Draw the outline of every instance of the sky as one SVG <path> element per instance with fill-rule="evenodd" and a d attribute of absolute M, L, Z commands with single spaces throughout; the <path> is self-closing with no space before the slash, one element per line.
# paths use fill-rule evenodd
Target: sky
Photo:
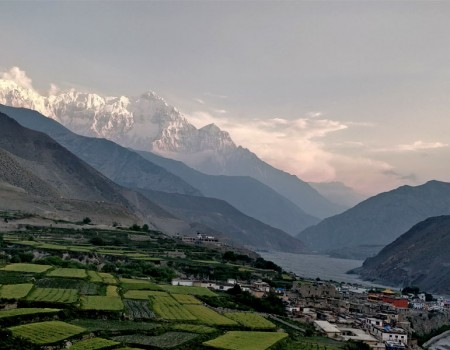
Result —
<path fill-rule="evenodd" d="M 152 90 L 176 107 L 198 128 L 213 122 L 230 133 L 236 143 L 248 148 L 270 164 L 296 175 L 308 182 L 340 181 L 362 193 L 373 194 L 406 184 L 417 185 L 432 179 L 450 181 L 450 117 L 450 1 L 117 1 L 0 1 L 0 71 L 5 76 L 14 76 L 42 93 L 72 88 L 104 95 L 136 95 Z"/>

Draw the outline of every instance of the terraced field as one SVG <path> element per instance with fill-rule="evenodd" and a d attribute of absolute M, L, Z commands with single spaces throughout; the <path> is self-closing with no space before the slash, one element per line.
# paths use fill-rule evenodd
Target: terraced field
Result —
<path fill-rule="evenodd" d="M 120 297 L 102 296 L 85 296 L 81 298 L 81 309 L 86 310 L 112 311 L 120 311 L 124 309 L 124 305 Z"/>
<path fill-rule="evenodd" d="M 146 280 L 133 279 L 125 278 L 121 278 L 120 280 L 120 284 L 124 289 L 129 290 L 127 289 L 138 290 L 161 290 L 161 287 L 156 284 Z"/>
<path fill-rule="evenodd" d="M 160 348 L 171 348 L 176 347 L 193 339 L 199 335 L 195 334 L 182 332 L 168 332 L 158 336 L 150 336 L 138 334 L 128 335 L 113 337 L 112 339 L 122 342 L 134 345 L 150 346 Z"/>
<path fill-rule="evenodd" d="M 52 277 L 73 278 L 84 279 L 88 277 L 86 270 L 82 269 L 62 268 L 57 268 L 47 273 L 47 276 Z"/>
<path fill-rule="evenodd" d="M 84 332 L 84 328 L 59 321 L 48 321 L 46 322 L 33 323 L 8 328 L 12 331 L 14 336 L 21 336 L 36 344 L 41 345 L 54 343 L 74 336 Z"/>
<path fill-rule="evenodd" d="M 128 290 L 128 291 L 124 293 L 124 298 L 133 299 L 148 300 L 150 296 L 151 297 L 169 297 L 171 296 L 167 293 L 162 291 L 142 290 Z"/>
<path fill-rule="evenodd" d="M 35 288 L 26 299 L 30 301 L 48 302 L 63 303 L 74 303 L 78 301 L 78 290 L 76 289 L 47 288 Z"/>
<path fill-rule="evenodd" d="M 0 299 L 20 299 L 26 297 L 33 287 L 33 284 L 29 283 L 24 283 L 26 284 L 20 284 L 2 285 L 0 288 Z"/>
<path fill-rule="evenodd" d="M 23 263 L 13 263 L 15 264 L 10 264 L 1 269 L 1 270 L 13 272 L 35 273 L 39 273 L 37 274 L 43 273 L 47 271 L 53 267 L 49 265 L 42 265 Z"/>
<path fill-rule="evenodd" d="M 232 313 L 226 313 L 223 315 L 237 322 L 241 325 L 248 328 L 255 329 L 274 329 L 276 328 L 275 324 L 274 324 L 263 317 L 257 314 L 253 313 L 234 312 Z"/>
<path fill-rule="evenodd" d="M 84 340 L 76 343 L 69 349 L 73 350 L 95 350 L 107 348 L 120 344 L 121 343 L 116 341 L 100 338 L 89 338 L 91 339 Z"/>
<path fill-rule="evenodd" d="M 199 320 L 199 322 L 209 325 L 232 326 L 236 326 L 238 323 L 220 314 L 209 308 L 202 305 L 184 305 L 187 310 Z"/>
<path fill-rule="evenodd" d="M 203 343 L 204 345 L 219 349 L 234 350 L 264 350 L 269 348 L 284 338 L 288 337 L 288 333 L 278 332 L 255 332 L 233 331 L 229 331 L 223 335 Z"/>
<path fill-rule="evenodd" d="M 126 314 L 132 319 L 153 319 L 156 317 L 154 312 L 150 309 L 149 305 L 149 301 L 145 300 L 124 299 L 123 301 L 125 306 Z"/>
<path fill-rule="evenodd" d="M 2 310 L 0 312 L 0 319 L 3 319 L 17 317 L 27 315 L 51 314 L 57 313 L 62 310 L 60 309 L 46 308 L 16 308 L 18 309 Z"/>
<path fill-rule="evenodd" d="M 180 286 L 166 285 L 161 285 L 160 287 L 164 290 L 172 294 L 185 294 L 203 296 L 217 296 L 217 294 L 216 294 L 207 288 L 199 287 Z"/>
<path fill-rule="evenodd" d="M 183 305 L 179 303 L 174 299 L 170 297 L 154 297 L 152 305 L 152 309 L 162 318 L 168 320 L 177 320 L 181 321 L 196 320 L 197 318 L 188 311 Z"/>
<path fill-rule="evenodd" d="M 182 294 L 172 294 L 172 297 L 180 303 L 183 304 L 196 304 L 200 305 L 203 303 L 192 295 Z"/>

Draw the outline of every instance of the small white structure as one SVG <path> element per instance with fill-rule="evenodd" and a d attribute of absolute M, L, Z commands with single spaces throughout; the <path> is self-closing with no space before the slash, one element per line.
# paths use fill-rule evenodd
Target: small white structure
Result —
<path fill-rule="evenodd" d="M 172 279 L 171 284 L 175 286 L 193 286 L 194 281 L 190 280 L 176 279 Z"/>
<path fill-rule="evenodd" d="M 334 325 L 327 321 L 316 320 L 314 323 L 316 329 L 323 333 L 325 333 L 327 337 L 332 338 L 336 338 L 340 336 L 341 332 L 341 330 Z"/>

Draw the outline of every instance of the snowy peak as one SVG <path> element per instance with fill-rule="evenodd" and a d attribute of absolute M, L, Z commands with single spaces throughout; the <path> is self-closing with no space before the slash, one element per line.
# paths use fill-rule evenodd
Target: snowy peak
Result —
<path fill-rule="evenodd" d="M 12 81 L 0 79 L 0 103 L 15 107 L 22 107 L 36 110 L 45 115 L 60 122 L 74 132 L 82 135 L 107 138 L 123 145 L 141 150 L 149 150 L 159 153 L 195 153 L 207 150 L 214 152 L 223 152 L 237 148 L 229 134 L 221 130 L 217 126 L 212 124 L 200 129 L 195 128 L 176 108 L 166 103 L 164 99 L 152 91 L 146 92 L 137 97 L 103 97 L 97 94 L 80 92 L 73 89 L 56 95 L 44 96 L 32 89 L 23 87 Z"/>

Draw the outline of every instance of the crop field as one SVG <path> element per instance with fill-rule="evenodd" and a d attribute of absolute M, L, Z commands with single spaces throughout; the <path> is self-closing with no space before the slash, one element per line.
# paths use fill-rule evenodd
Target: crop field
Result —
<path fill-rule="evenodd" d="M 58 268 L 54 270 L 53 270 L 48 273 L 47 272 L 47 276 L 52 277 L 73 278 L 82 279 L 87 278 L 87 275 L 86 270 L 82 269 L 62 268 Z"/>
<path fill-rule="evenodd" d="M 106 288 L 106 296 L 111 297 L 120 297 L 118 291 L 118 287 L 113 285 L 108 285 Z"/>
<path fill-rule="evenodd" d="M 0 285 L 3 284 L 16 284 L 27 283 L 31 283 L 33 279 L 33 275 L 32 274 L 28 274 L 17 272 L 9 272 L 2 270 L 0 270 Z"/>
<path fill-rule="evenodd" d="M 77 289 L 81 295 L 98 295 L 100 291 L 101 287 L 97 284 L 88 282 L 83 280 L 66 278 L 42 278 L 35 283 L 36 287 L 45 288 L 52 288 L 73 289 Z"/>
<path fill-rule="evenodd" d="M 192 295 L 182 294 L 172 294 L 172 297 L 180 303 L 183 304 L 196 304 L 200 305 L 203 303 Z"/>
<path fill-rule="evenodd" d="M 0 299 L 20 299 L 26 297 L 30 291 L 33 287 L 33 284 L 29 283 L 24 283 L 26 284 L 22 284 L 2 285 L 0 288 Z"/>
<path fill-rule="evenodd" d="M 120 284 L 124 289 L 143 290 L 161 290 L 161 288 L 157 285 L 147 280 L 132 279 L 126 278 L 120 278 Z"/>
<path fill-rule="evenodd" d="M 230 331 L 212 340 L 204 342 L 203 344 L 214 348 L 230 350 L 263 350 L 267 349 L 289 335 L 287 333 L 279 332 L 254 332 L 234 331 Z"/>
<path fill-rule="evenodd" d="M 193 315 L 202 323 L 210 325 L 234 326 L 238 324 L 234 321 L 202 305 L 184 305 L 187 310 Z"/>
<path fill-rule="evenodd" d="M 70 323 L 81 327 L 85 329 L 90 332 L 103 331 L 109 331 L 113 332 L 120 331 L 148 331 L 160 327 L 160 325 L 156 323 L 142 322 L 125 321 L 115 320 L 91 319 L 80 319 L 71 321 Z"/>
<path fill-rule="evenodd" d="M 150 336 L 138 334 L 119 336 L 113 337 L 112 339 L 122 342 L 130 344 L 137 345 L 150 346 L 160 348 L 172 348 L 180 345 L 193 339 L 199 335 L 195 334 L 182 332 L 168 332 L 161 335 L 155 336 Z"/>
<path fill-rule="evenodd" d="M 183 321 L 192 320 L 198 319 L 188 311 L 185 306 L 179 303 L 174 299 L 170 297 L 154 297 L 154 300 L 152 306 L 153 309 L 161 318 L 169 320 L 179 320 Z"/>
<path fill-rule="evenodd" d="M 30 301 L 50 302 L 61 303 L 75 303 L 78 299 L 78 289 L 47 288 L 35 288 L 26 299 Z"/>
<path fill-rule="evenodd" d="M 170 297 L 168 293 L 160 291 L 142 290 L 128 290 L 128 291 L 124 293 L 124 298 L 133 299 L 148 300 L 150 296 Z"/>
<path fill-rule="evenodd" d="M 89 277 L 90 282 L 97 283 L 103 283 L 103 279 L 99 274 L 97 271 L 94 271 L 88 270 L 87 273 Z"/>
<path fill-rule="evenodd" d="M 1 310 L 0 313 L 0 319 L 10 318 L 15 317 L 27 315 L 31 315 L 48 314 L 57 313 L 62 310 L 60 309 L 46 308 L 16 308 L 18 309 Z"/>
<path fill-rule="evenodd" d="M 203 296 L 217 296 L 215 293 L 210 290 L 206 288 L 201 287 L 179 286 L 165 285 L 161 285 L 161 288 L 166 291 L 173 294 L 185 294 Z"/>
<path fill-rule="evenodd" d="M 12 332 L 14 336 L 21 336 L 29 340 L 33 343 L 40 345 L 54 343 L 71 337 L 84 332 L 84 328 L 59 321 L 48 321 L 46 322 L 32 323 L 9 328 Z"/>
<path fill-rule="evenodd" d="M 81 298 L 81 309 L 86 310 L 114 311 L 120 311 L 124 309 L 124 305 L 120 297 L 100 296 L 85 296 Z"/>
<path fill-rule="evenodd" d="M 223 315 L 237 322 L 241 325 L 248 328 L 255 329 L 274 329 L 276 328 L 275 324 L 274 324 L 263 317 L 259 315 L 254 313 L 233 312 L 231 313 L 226 313 Z"/>
<path fill-rule="evenodd" d="M 103 279 L 103 283 L 110 284 L 117 284 L 117 280 L 113 275 L 109 273 L 99 272 L 98 275 Z"/>
<path fill-rule="evenodd" d="M 126 300 L 123 300 L 125 306 L 126 312 L 129 317 L 133 319 L 153 319 L 156 317 L 155 316 L 154 312 L 150 309 L 149 305 L 149 301 L 129 299 L 124 299 Z"/>
<path fill-rule="evenodd" d="M 121 343 L 116 341 L 100 338 L 91 338 L 86 340 L 84 340 L 76 343 L 69 349 L 76 350 L 96 350 L 114 346 L 119 344 Z"/>
<path fill-rule="evenodd" d="M 43 273 L 47 271 L 53 267 L 49 265 L 48 265 L 26 264 L 28 263 L 14 263 L 16 264 L 12 264 L 8 265 L 1 269 L 1 270 L 14 272 L 37 273 Z"/>
<path fill-rule="evenodd" d="M 212 333 L 216 332 L 216 329 L 214 328 L 202 325 L 184 324 L 176 324 L 171 328 L 174 330 L 183 331 L 200 334 L 205 334 Z"/>

